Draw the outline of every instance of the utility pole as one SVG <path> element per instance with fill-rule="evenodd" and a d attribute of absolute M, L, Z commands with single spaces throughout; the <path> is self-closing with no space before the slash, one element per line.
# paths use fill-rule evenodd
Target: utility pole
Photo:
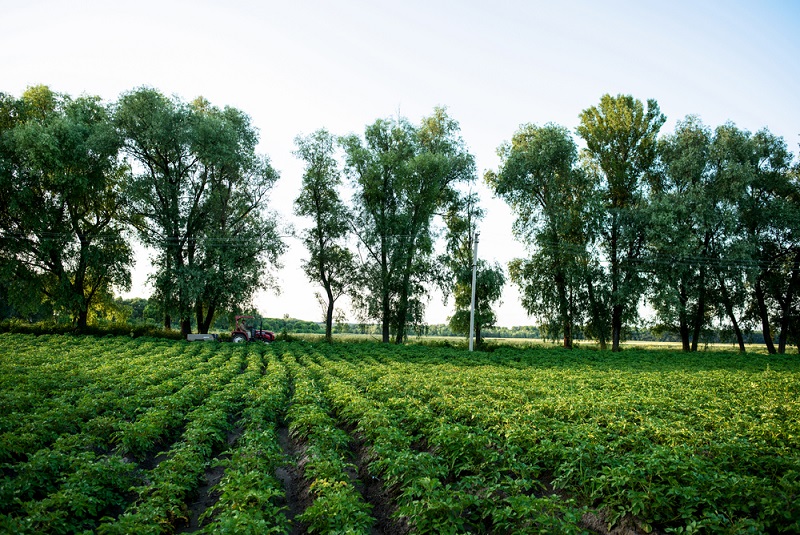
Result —
<path fill-rule="evenodd" d="M 479 236 L 479 232 L 476 231 L 475 235 L 472 259 L 472 277 L 471 300 L 470 322 L 469 345 L 469 351 L 472 352 L 473 350 L 474 328 L 475 312 L 476 284 L 477 255 Z"/>

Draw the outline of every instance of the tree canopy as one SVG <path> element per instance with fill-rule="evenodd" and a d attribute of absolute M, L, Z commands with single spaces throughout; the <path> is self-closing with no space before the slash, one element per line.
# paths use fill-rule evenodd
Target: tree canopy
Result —
<path fill-rule="evenodd" d="M 297 148 L 295 154 L 306 163 L 301 192 L 295 201 L 295 214 L 312 218 L 312 226 L 303 234 L 303 242 L 309 252 L 309 259 L 303 262 L 303 268 L 309 280 L 321 284 L 325 293 L 323 305 L 326 328 L 326 340 L 332 341 L 333 318 L 336 301 L 350 290 L 354 282 L 352 275 L 355 266 L 353 254 L 347 247 L 345 241 L 349 231 L 350 215 L 337 189 L 341 184 L 341 173 L 335 155 L 337 139 L 323 128 L 306 137 L 297 137 L 295 141 Z"/>
<path fill-rule="evenodd" d="M 278 178 L 268 159 L 255 153 L 258 136 L 247 115 L 233 108 L 218 109 L 202 98 L 190 103 L 168 98 L 153 89 L 142 88 L 123 95 L 117 104 L 115 116 L 116 124 L 124 140 L 124 150 L 135 162 L 126 190 L 131 202 L 129 217 L 143 243 L 156 249 L 154 282 L 165 313 L 165 327 L 171 324 L 171 314 L 178 314 L 183 334 L 190 332 L 192 312 L 196 315 L 199 331 L 207 331 L 217 309 L 244 306 L 256 290 L 268 282 L 268 265 L 275 265 L 284 247 L 277 230 L 277 223 L 264 206 L 270 189 Z"/>
<path fill-rule="evenodd" d="M 646 105 L 629 95 L 610 96 L 602 95 L 599 105 L 585 109 L 581 114 L 577 133 L 586 143 L 584 154 L 587 164 L 591 169 L 590 176 L 597 177 L 597 187 L 601 190 L 604 205 L 600 221 L 601 237 L 600 245 L 608 262 L 607 283 L 609 287 L 609 300 L 605 307 L 610 310 L 612 350 L 619 351 L 624 325 L 638 316 L 639 298 L 645 287 L 643 274 L 639 267 L 639 262 L 644 253 L 646 221 L 643 217 L 648 201 L 646 187 L 653 179 L 657 154 L 657 136 L 666 119 L 655 100 L 648 100 Z"/>
<path fill-rule="evenodd" d="M 501 169 L 487 174 L 486 179 L 497 195 L 506 200 L 515 212 L 514 233 L 531 251 L 531 259 L 514 259 L 509 266 L 511 279 L 522 291 L 522 301 L 528 313 L 536 315 L 547 322 L 547 332 L 553 337 L 562 334 L 564 348 L 571 348 L 574 325 L 580 323 L 586 311 L 590 310 L 587 285 L 593 283 L 589 279 L 591 224 L 594 215 L 594 185 L 579 167 L 577 146 L 565 128 L 551 124 L 541 127 L 531 124 L 520 127 L 510 142 L 500 147 Z"/>
<path fill-rule="evenodd" d="M 108 109 L 96 98 L 87 96 L 74 99 L 54 92 L 44 86 L 30 87 L 19 99 L 4 94 L 0 96 L 0 227 L 2 246 L 0 253 L 0 270 L 15 283 L 8 286 L 9 300 L 18 310 L 36 309 L 44 299 L 56 310 L 69 314 L 79 329 L 85 328 L 91 305 L 109 297 L 115 288 L 125 288 L 130 284 L 131 250 L 124 235 L 124 226 L 117 216 L 124 208 L 123 192 L 125 169 L 116 157 L 121 140 L 113 127 Z"/>
<path fill-rule="evenodd" d="M 441 108 L 437 108 L 431 116 L 424 118 L 418 127 L 403 119 L 381 119 L 366 127 L 363 140 L 354 134 L 343 139 L 346 170 L 355 188 L 353 226 L 360 250 L 359 292 L 353 295 L 353 301 L 366 317 L 378 319 L 382 324 L 382 340 L 387 343 L 393 330 L 397 344 L 405 338 L 407 325 L 422 322 L 426 284 L 432 283 L 437 275 L 433 255 L 433 236 L 431 224 L 434 216 L 448 198 L 453 185 L 474 179 L 475 172 L 474 159 L 467 151 L 459 133 L 459 125 Z"/>

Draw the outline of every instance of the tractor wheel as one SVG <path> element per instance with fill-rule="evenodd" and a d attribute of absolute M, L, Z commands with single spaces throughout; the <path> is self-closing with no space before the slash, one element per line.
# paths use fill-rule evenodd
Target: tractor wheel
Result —
<path fill-rule="evenodd" d="M 236 343 L 240 343 L 248 341 L 245 335 L 240 333 L 237 333 L 232 335 L 232 342 Z"/>

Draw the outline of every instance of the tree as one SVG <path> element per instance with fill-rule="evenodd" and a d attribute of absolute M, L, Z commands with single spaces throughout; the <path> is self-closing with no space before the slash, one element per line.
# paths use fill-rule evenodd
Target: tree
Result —
<path fill-rule="evenodd" d="M 659 145 L 664 171 L 655 182 L 653 195 L 650 205 L 650 222 L 648 226 L 649 268 L 653 274 L 652 301 L 660 319 L 666 324 L 676 320 L 678 324 L 670 329 L 679 332 L 684 351 L 696 350 L 700 328 L 705 322 L 707 308 L 705 279 L 710 242 L 707 222 L 709 203 L 708 187 L 711 182 L 709 167 L 709 155 L 711 143 L 711 132 L 694 117 L 679 124 L 675 134 L 662 139 Z M 692 323 L 696 327 L 691 337 Z"/>
<path fill-rule="evenodd" d="M 0 228 L 2 232 L 2 269 L 14 280 L 16 293 L 8 297 L 20 308 L 38 307 L 43 298 L 59 310 L 69 313 L 78 329 L 86 329 L 89 309 L 95 301 L 109 297 L 113 287 L 126 288 L 130 283 L 131 250 L 124 237 L 124 229 L 119 219 L 123 204 L 121 185 L 124 176 L 117 158 L 120 141 L 111 123 L 108 111 L 97 97 L 73 98 L 52 92 L 46 85 L 29 88 L 19 100 L 6 95 L 0 95 Z"/>
<path fill-rule="evenodd" d="M 531 259 L 514 259 L 509 266 L 511 280 L 521 288 L 523 296 L 523 305 L 530 314 L 538 315 L 548 322 L 550 336 L 562 333 L 564 348 L 571 348 L 575 326 L 579 321 L 588 301 L 589 233 L 594 193 L 589 177 L 578 168 L 578 152 L 575 142 L 565 128 L 551 124 L 541 127 L 529 124 L 521 126 L 510 141 L 497 149 L 502 162 L 499 171 L 486 173 L 487 181 L 497 194 L 509 204 L 516 214 L 514 233 L 531 251 Z"/>
<path fill-rule="evenodd" d="M 389 342 L 392 327 L 398 344 L 404 340 L 407 326 L 421 321 L 427 284 L 434 279 L 432 218 L 453 185 L 474 177 L 474 159 L 466 150 L 460 137 L 458 124 L 447 115 L 444 109 L 437 108 L 431 116 L 424 119 L 419 127 L 414 127 L 405 119 L 381 119 L 366 128 L 363 141 L 353 134 L 342 140 L 346 155 L 345 169 L 353 181 L 355 209 L 352 225 L 362 255 L 360 262 L 360 287 L 364 290 L 354 294 L 354 305 L 361 309 L 365 316 L 380 319 L 383 342 Z"/>
<path fill-rule="evenodd" d="M 308 137 L 295 137 L 296 150 L 294 154 L 306 163 L 301 192 L 295 201 L 295 214 L 312 218 L 312 226 L 304 232 L 303 241 L 311 257 L 303 263 L 303 268 L 310 281 L 320 283 L 325 293 L 324 303 L 327 341 L 331 342 L 335 302 L 350 289 L 355 265 L 353 255 L 344 242 L 349 230 L 349 214 L 337 191 L 341 183 L 341 173 L 334 155 L 336 147 L 336 139 L 327 130 L 319 130 Z"/>
<path fill-rule="evenodd" d="M 748 254 L 736 239 L 739 215 L 737 203 L 746 186 L 747 175 L 740 173 L 743 161 L 737 148 L 741 137 L 733 125 L 718 128 L 715 136 L 698 118 L 691 116 L 679 123 L 675 133 L 660 139 L 659 148 L 662 171 L 654 184 L 648 229 L 649 266 L 653 277 L 651 288 L 653 306 L 666 326 L 680 335 L 684 351 L 697 351 L 701 331 L 710 323 L 715 307 L 719 317 L 728 317 L 741 351 L 745 350 L 743 337 L 735 308 L 740 308 L 741 293 L 735 288 L 741 284 L 740 269 Z"/>
<path fill-rule="evenodd" d="M 443 288 L 446 297 L 449 293 L 453 294 L 455 310 L 448 323 L 451 330 L 455 333 L 469 336 L 472 299 L 472 267 L 476 260 L 473 256 L 478 223 L 483 218 L 484 212 L 478 205 L 477 193 L 471 191 L 465 195 L 454 195 L 444 216 L 446 227 L 446 253 L 440 257 L 439 263 L 447 268 Z M 482 329 L 494 327 L 496 316 L 492 307 L 500 299 L 505 282 L 505 273 L 498 263 L 492 264 L 479 258 L 476 269 L 474 327 L 478 347 L 482 342 Z"/>
<path fill-rule="evenodd" d="M 201 98 L 192 102 L 192 109 L 200 119 L 196 128 L 196 151 L 198 158 L 198 172 L 208 184 L 200 210 L 205 223 L 194 242 L 189 241 L 189 252 L 198 268 L 190 273 L 198 279 L 190 286 L 198 289 L 194 302 L 197 325 L 199 333 L 207 333 L 218 310 L 240 310 L 250 302 L 256 289 L 273 284 L 269 268 L 279 266 L 279 257 L 285 249 L 274 213 L 267 210 L 270 190 L 278 179 L 278 174 L 271 166 L 268 157 L 255 153 L 258 137 L 247 115 L 233 107 L 218 109 Z"/>
<path fill-rule="evenodd" d="M 728 320 L 741 352 L 745 352 L 744 338 L 740 324 L 746 308 L 747 298 L 750 290 L 748 282 L 753 265 L 753 249 L 750 241 L 742 231 L 741 216 L 741 201 L 746 194 L 751 177 L 749 133 L 742 131 L 732 124 L 728 123 L 715 129 L 709 155 L 713 184 L 707 191 L 712 198 L 718 199 L 713 220 L 719 221 L 719 230 L 712 235 L 711 245 L 717 256 L 713 264 L 716 289 L 717 306 Z"/>
<path fill-rule="evenodd" d="M 217 109 L 201 98 L 188 105 L 176 98 L 168 99 L 154 89 L 142 88 L 123 95 L 116 106 L 115 121 L 124 139 L 124 149 L 136 164 L 127 189 L 132 205 L 130 220 L 136 228 L 143 243 L 156 249 L 155 295 L 163 302 L 165 328 L 170 328 L 172 314 L 178 314 L 183 335 L 191 332 L 191 318 L 194 313 L 201 332 L 211 325 L 216 310 L 241 306 L 257 288 L 268 283 L 267 265 L 275 264 L 284 247 L 277 233 L 275 220 L 264 209 L 268 191 L 279 177 L 266 158 L 255 153 L 258 136 L 247 115 L 233 108 Z"/>
<path fill-rule="evenodd" d="M 619 351 L 623 325 L 638 315 L 638 304 L 645 282 L 639 265 L 645 250 L 645 229 L 644 210 L 647 200 L 645 186 L 653 174 L 657 151 L 657 135 L 665 120 L 655 100 L 648 100 L 646 109 L 642 102 L 628 95 L 603 95 L 598 106 L 592 106 L 581 113 L 577 133 L 586 141 L 585 158 L 602 182 L 598 185 L 603 192 L 604 215 L 601 225 L 601 245 L 609 266 L 608 271 L 612 336 L 612 351 Z"/>
<path fill-rule="evenodd" d="M 800 190 L 792 165 L 792 156 L 783 140 L 764 129 L 754 135 L 744 134 L 747 141 L 745 147 L 748 165 L 745 170 L 749 178 L 740 201 L 741 220 L 743 236 L 752 249 L 754 264 L 757 268 L 751 271 L 750 284 L 753 289 L 753 309 L 761 325 L 768 353 L 783 353 L 795 324 L 792 320 L 797 317 L 797 297 L 800 292 Z M 778 349 L 774 345 L 773 324 L 778 328 Z"/>

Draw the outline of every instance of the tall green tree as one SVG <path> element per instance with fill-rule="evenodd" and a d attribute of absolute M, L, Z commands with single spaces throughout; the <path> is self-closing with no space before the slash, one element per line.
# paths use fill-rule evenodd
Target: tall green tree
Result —
<path fill-rule="evenodd" d="M 187 247 L 189 241 L 195 239 L 201 225 L 200 202 L 206 184 L 196 180 L 197 159 L 192 150 L 192 115 L 188 105 L 176 99 L 170 100 L 156 90 L 141 88 L 125 94 L 119 99 L 115 112 L 115 121 L 125 142 L 124 149 L 133 160 L 133 171 L 127 190 L 132 202 L 131 220 L 144 244 L 155 249 L 154 265 L 157 271 L 153 276 L 157 297 L 163 304 L 165 329 L 171 328 L 173 314 L 178 314 L 182 331 L 190 332 L 192 300 L 186 275 Z"/>
<path fill-rule="evenodd" d="M 270 189 L 278 178 L 268 159 L 255 153 L 258 136 L 247 115 L 233 108 L 217 109 L 202 98 L 188 104 L 177 98 L 170 99 L 153 89 L 141 88 L 122 95 L 116 107 L 115 119 L 124 141 L 124 149 L 133 160 L 134 169 L 127 190 L 132 206 L 130 217 L 143 243 L 156 249 L 154 278 L 157 296 L 165 307 L 164 327 L 170 327 L 172 314 L 178 314 L 183 335 L 190 333 L 193 314 L 201 331 L 208 329 L 217 310 L 244 306 L 257 288 L 269 283 L 268 265 L 275 265 L 284 245 L 277 234 L 275 218 L 268 214 L 265 207 Z"/>
<path fill-rule="evenodd" d="M 684 351 L 696 350 L 700 331 L 707 321 L 708 305 L 708 274 L 714 226 L 713 222 L 715 203 L 712 197 L 713 177 L 710 171 L 709 156 L 712 139 L 710 130 L 696 119 L 691 117 L 678 124 L 676 133 L 662 139 L 659 146 L 664 169 L 663 175 L 656 182 L 650 206 L 650 223 L 647 227 L 651 270 L 654 275 L 651 287 L 654 297 L 652 302 L 663 323 L 678 322 L 671 328 L 679 333 Z"/>
<path fill-rule="evenodd" d="M 709 159 L 713 181 L 706 190 L 709 196 L 717 205 L 710 220 L 717 222 L 718 227 L 711 237 L 711 246 L 716 255 L 711 265 L 716 292 L 716 302 L 719 317 L 727 317 L 741 353 L 746 351 L 742 326 L 750 289 L 748 281 L 754 266 L 752 243 L 742 231 L 741 216 L 741 199 L 746 195 L 751 176 L 749 133 L 742 131 L 732 124 L 728 123 L 716 128 L 710 148 Z"/>
<path fill-rule="evenodd" d="M 572 348 L 575 327 L 583 318 L 583 311 L 588 309 L 589 246 L 594 190 L 588 175 L 578 167 L 578 149 L 566 128 L 551 124 L 542 127 L 529 124 L 521 126 L 509 143 L 502 145 L 498 151 L 501 161 L 500 171 L 486 173 L 486 179 L 495 192 L 509 204 L 515 212 L 514 233 L 531 251 L 531 258 L 513 260 L 509 266 L 511 280 L 521 288 L 525 310 L 546 320 L 550 336 L 563 335 L 564 348 Z"/>
<path fill-rule="evenodd" d="M 199 169 L 208 184 L 205 197 L 201 205 L 206 224 L 197 240 L 189 244 L 199 269 L 195 270 L 199 280 L 192 286 L 201 289 L 195 300 L 195 313 L 199 333 L 207 333 L 219 310 L 242 310 L 249 305 L 256 289 L 274 284 L 270 269 L 279 266 L 279 258 L 286 248 L 279 234 L 278 222 L 273 211 L 269 210 L 270 193 L 279 177 L 266 156 L 257 154 L 258 134 L 245 113 L 232 107 L 218 108 L 200 97 L 191 104 L 194 113 L 199 117 L 196 141 Z"/>
<path fill-rule="evenodd" d="M 0 258 L 6 275 L 13 280 L 14 295 L 9 296 L 18 308 L 36 307 L 45 299 L 56 309 L 69 313 L 79 329 L 86 328 L 89 308 L 99 299 L 108 297 L 114 287 L 125 288 L 129 286 L 132 255 L 119 218 L 123 205 L 121 186 L 124 175 L 117 159 L 120 142 L 111 122 L 107 108 L 95 97 L 72 98 L 55 93 L 45 86 L 30 87 L 19 99 L 0 94 L 0 228 L 2 244 Z"/>
<path fill-rule="evenodd" d="M 455 311 L 448 321 L 450 329 L 456 334 L 469 335 L 472 300 L 472 266 L 476 263 L 474 327 L 477 345 L 481 346 L 483 329 L 494 327 L 497 320 L 493 307 L 500 299 L 506 280 L 503 268 L 498 263 L 492 264 L 482 259 L 474 259 L 474 246 L 478 231 L 478 224 L 484 215 L 476 193 L 472 191 L 462 195 L 455 193 L 444 214 L 444 219 L 446 226 L 446 253 L 440 257 L 439 263 L 447 269 L 442 281 L 445 295 L 453 295 Z"/>
<path fill-rule="evenodd" d="M 768 353 L 784 353 L 795 324 L 793 320 L 797 314 L 800 289 L 800 191 L 792 165 L 793 158 L 783 139 L 764 129 L 751 136 L 747 135 L 749 181 L 740 202 L 740 217 L 744 237 L 752 248 L 754 264 L 758 268 L 751 271 L 750 284 L 753 290 L 752 306 L 760 322 Z M 773 340 L 777 331 L 778 345 L 776 349 Z"/>
<path fill-rule="evenodd" d="M 342 175 L 335 157 L 337 139 L 323 128 L 306 137 L 298 136 L 295 140 L 296 148 L 295 155 L 306 163 L 300 195 L 295 199 L 295 213 L 300 216 L 309 217 L 312 221 L 311 227 L 303 233 L 303 241 L 311 257 L 302 264 L 308 280 L 321 284 L 325 293 L 324 304 L 327 342 L 332 340 L 334 312 L 336 301 L 349 290 L 354 280 L 352 276 L 355 270 L 354 256 L 344 243 L 349 232 L 350 215 L 339 194 L 338 189 L 342 182 Z"/>
<path fill-rule="evenodd" d="M 612 351 L 619 351 L 623 328 L 626 323 L 638 316 L 639 299 L 645 286 L 645 281 L 641 268 L 641 260 L 645 252 L 645 208 L 647 203 L 646 186 L 653 174 L 656 160 L 658 133 L 665 120 L 655 100 L 648 100 L 647 105 L 629 95 L 610 96 L 606 94 L 601 99 L 599 105 L 588 108 L 581 113 L 577 133 L 586 141 L 585 158 L 601 181 L 598 185 L 603 194 L 604 217 L 601 223 L 601 246 L 608 265 L 608 278 L 610 289 L 610 311 L 612 335 Z"/>
<path fill-rule="evenodd" d="M 739 344 L 740 352 L 746 349 L 736 309 L 741 309 L 741 294 L 737 288 L 741 283 L 742 265 L 747 263 L 749 254 L 736 237 L 739 221 L 738 200 L 745 190 L 748 178 L 746 161 L 739 147 L 743 138 L 736 128 L 730 125 L 718 128 L 714 134 L 696 117 L 691 116 L 678 123 L 675 133 L 662 138 L 659 143 L 662 172 L 654 184 L 648 229 L 649 264 L 653 275 L 652 302 L 662 321 L 680 335 L 684 351 L 697 351 L 700 334 L 709 324 L 716 308 L 718 317 L 727 317 Z"/>
<path fill-rule="evenodd" d="M 431 116 L 424 119 L 419 126 L 414 126 L 404 119 L 381 119 L 366 127 L 363 141 L 356 134 L 344 138 L 345 168 L 355 186 L 353 227 L 361 252 L 361 291 L 354 295 L 354 303 L 367 316 L 380 320 L 383 342 L 390 342 L 390 332 L 394 329 L 397 344 L 404 340 L 407 326 L 421 321 L 427 284 L 434 279 L 432 219 L 454 184 L 472 179 L 475 172 L 474 159 L 467 151 L 460 136 L 458 123 L 449 117 L 444 109 L 437 108 Z"/>

